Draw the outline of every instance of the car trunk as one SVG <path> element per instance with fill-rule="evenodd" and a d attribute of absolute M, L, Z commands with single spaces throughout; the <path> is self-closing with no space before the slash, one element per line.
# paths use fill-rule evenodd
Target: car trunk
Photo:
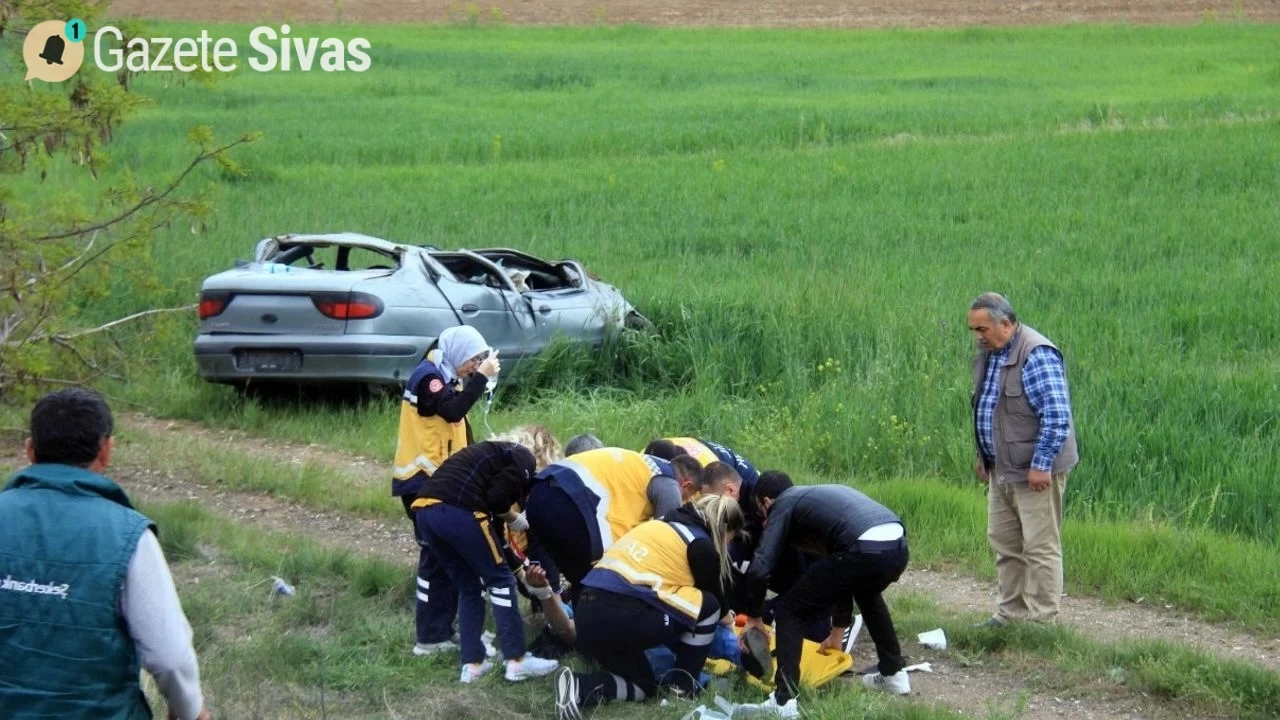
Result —
<path fill-rule="evenodd" d="M 202 299 L 224 297 L 227 302 L 221 312 L 203 321 L 201 331 L 208 333 L 268 335 L 279 334 L 302 335 L 339 335 L 344 333 L 348 321 L 343 317 L 329 317 L 319 309 L 325 301 L 345 301 L 354 286 L 362 280 L 388 274 L 385 270 L 336 272 L 332 271 L 290 268 L 278 265 L 266 265 L 259 268 L 245 268 L 224 272 L 209 279 L 204 285 Z"/>

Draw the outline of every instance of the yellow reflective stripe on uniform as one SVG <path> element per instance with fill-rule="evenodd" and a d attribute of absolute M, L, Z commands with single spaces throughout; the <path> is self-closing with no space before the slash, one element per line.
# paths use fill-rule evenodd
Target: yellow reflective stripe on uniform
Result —
<path fill-rule="evenodd" d="M 494 557 L 495 564 L 502 564 L 503 558 L 496 545 L 490 528 L 489 521 L 486 519 L 479 520 L 482 532 Z"/>
<path fill-rule="evenodd" d="M 704 467 L 718 460 L 717 456 L 708 446 L 694 438 L 684 437 L 668 438 L 668 440 L 674 444 L 686 450 L 689 455 L 693 457 Z"/>
<path fill-rule="evenodd" d="M 439 468 L 424 454 L 420 454 L 409 463 L 403 466 L 396 466 L 392 471 L 398 476 L 409 477 L 417 470 L 425 471 L 429 475 L 434 473 Z"/>
<path fill-rule="evenodd" d="M 622 576 L 629 582 L 633 584 L 646 586 L 652 588 L 662 601 L 696 618 L 701 610 L 700 606 L 685 600 L 674 593 L 667 592 L 662 589 L 662 577 L 656 574 L 640 571 L 629 564 L 615 557 L 606 556 L 597 563 L 596 567 L 611 570 Z"/>
<path fill-rule="evenodd" d="M 596 509 L 596 520 L 599 527 L 602 548 L 607 549 L 613 544 L 614 539 L 611 526 L 608 519 L 608 514 L 610 507 L 611 495 L 607 488 L 601 484 L 591 471 L 585 466 L 571 458 L 566 458 L 557 462 L 557 464 L 571 469 L 582 482 L 584 486 L 600 499 Z"/>
<path fill-rule="evenodd" d="M 400 481 L 410 480 L 419 475 L 431 476 L 449 456 L 467 445 L 467 427 L 464 419 L 451 424 L 438 415 L 420 416 L 417 407 L 419 399 L 415 388 L 407 387 L 403 390 L 398 425 L 396 447 L 393 462 L 393 479 Z"/>

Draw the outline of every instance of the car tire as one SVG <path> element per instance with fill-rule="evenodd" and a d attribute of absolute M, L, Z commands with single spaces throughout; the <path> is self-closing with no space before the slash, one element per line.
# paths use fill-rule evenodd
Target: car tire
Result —
<path fill-rule="evenodd" d="M 632 330 L 644 330 L 651 329 L 653 325 L 648 319 L 638 312 L 630 310 L 624 318 L 624 328 Z"/>

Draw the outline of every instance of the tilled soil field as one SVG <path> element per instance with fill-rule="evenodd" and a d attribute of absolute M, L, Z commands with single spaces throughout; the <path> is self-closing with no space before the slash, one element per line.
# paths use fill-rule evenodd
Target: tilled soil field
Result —
<path fill-rule="evenodd" d="M 669 26 L 741 26 L 853 28 L 985 26 L 1081 23 L 1193 23 L 1208 19 L 1280 22 L 1280 3 L 1275 0 L 975 0 L 872 0 L 865 2 L 835 2 L 820 0 L 534 0 L 229 0 L 214 3 L 192 0 L 117 0 L 110 5 L 112 15 L 181 20 L 236 22 L 283 22 L 434 23 L 462 22 L 579 25 L 633 23 Z"/>

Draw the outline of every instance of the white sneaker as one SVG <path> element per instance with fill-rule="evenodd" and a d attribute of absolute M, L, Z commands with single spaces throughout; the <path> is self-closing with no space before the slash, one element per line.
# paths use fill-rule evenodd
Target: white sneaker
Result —
<path fill-rule="evenodd" d="M 800 716 L 797 698 L 791 697 L 784 705 L 778 705 L 776 699 L 775 694 L 771 692 L 767 699 L 762 703 L 757 706 L 760 712 L 764 714 L 771 714 L 786 720 L 797 720 Z"/>
<path fill-rule="evenodd" d="M 505 679 L 514 682 L 549 674 L 555 671 L 559 664 L 557 660 L 539 658 L 527 652 L 521 660 L 506 660 Z"/>
<path fill-rule="evenodd" d="M 427 656 L 443 652 L 458 650 L 459 646 L 455 642 L 448 640 L 432 643 L 416 643 L 412 651 L 415 656 Z"/>
<path fill-rule="evenodd" d="M 493 668 L 493 664 L 487 660 L 479 664 L 463 664 L 460 679 L 461 683 L 468 684 L 474 682 L 482 677 Z"/>
<path fill-rule="evenodd" d="M 556 711 L 558 720 L 581 720 L 582 716 L 579 707 L 579 684 L 577 678 L 569 667 L 562 667 L 557 670 L 554 680 L 556 691 Z"/>
<path fill-rule="evenodd" d="M 908 674 L 901 670 L 893 675 L 885 676 L 878 672 L 864 675 L 862 679 L 863 685 L 870 689 L 880 690 L 897 695 L 905 695 L 910 693 L 910 685 Z"/>

